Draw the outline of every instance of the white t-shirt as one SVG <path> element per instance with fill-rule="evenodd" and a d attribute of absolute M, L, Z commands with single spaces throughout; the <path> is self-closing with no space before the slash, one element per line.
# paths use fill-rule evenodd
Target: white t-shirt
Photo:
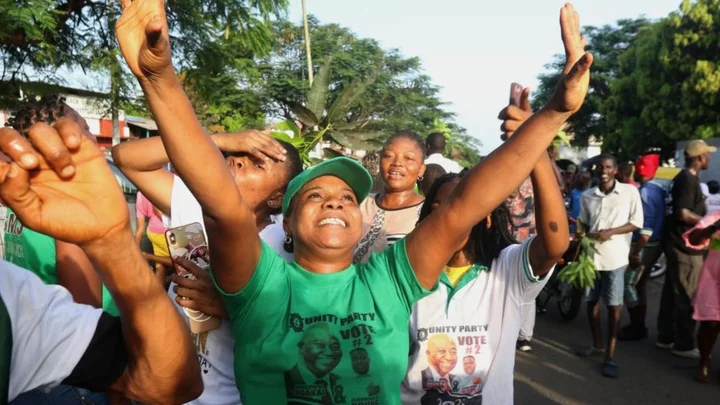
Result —
<path fill-rule="evenodd" d="M 720 210 L 720 193 L 718 194 L 709 194 L 706 199 L 705 202 L 708 214 L 712 213 L 716 211 Z"/>
<path fill-rule="evenodd" d="M 9 385 L 9 402 L 22 393 L 38 388 L 51 388 L 59 384 L 69 376 L 87 349 L 96 329 L 102 310 L 86 305 L 74 303 L 70 294 L 65 288 L 57 285 L 46 285 L 34 274 L 5 261 L 0 261 L 0 294 L 9 314 L 12 327 L 12 348 Z"/>
<path fill-rule="evenodd" d="M 234 339 L 232 335 L 230 320 L 222 318 L 220 328 L 200 334 L 192 334 L 201 368 L 204 386 L 204 390 L 200 397 L 189 403 L 196 405 L 230 405 L 241 404 L 240 395 L 236 385 L 234 370 Z M 171 206 L 171 216 L 167 222 L 167 226 L 171 228 L 198 222 L 204 226 L 201 206 L 181 179 L 175 175 L 172 189 Z M 293 255 L 284 251 L 283 244 L 285 236 L 282 226 L 282 216 L 274 216 L 272 224 L 264 228 L 260 233 L 260 237 L 282 257 L 288 261 L 293 261 Z M 176 295 L 173 290 L 174 284 L 169 289 L 169 296 L 173 301 L 185 320 L 189 322 L 182 308 L 175 301 Z"/>
<path fill-rule="evenodd" d="M 402 403 L 410 405 L 461 404 L 513 405 L 513 374 L 515 359 L 516 343 L 522 323 L 524 309 L 531 305 L 548 280 L 551 273 L 540 279 L 533 275 L 529 260 L 530 238 L 522 244 L 509 246 L 502 251 L 489 270 L 476 266 L 461 278 L 456 288 L 451 288 L 445 274 L 441 276 L 438 290 L 420 301 L 414 306 L 410 322 L 411 351 L 406 378 L 402 384 Z M 467 373 L 464 366 L 466 358 L 469 364 L 475 363 L 475 367 Z"/>
<path fill-rule="evenodd" d="M 455 161 L 451 159 L 446 158 L 441 153 L 435 153 L 428 156 L 425 161 L 425 165 L 432 164 L 437 164 L 443 167 L 447 173 L 460 173 L 463 169 L 461 165 Z"/>

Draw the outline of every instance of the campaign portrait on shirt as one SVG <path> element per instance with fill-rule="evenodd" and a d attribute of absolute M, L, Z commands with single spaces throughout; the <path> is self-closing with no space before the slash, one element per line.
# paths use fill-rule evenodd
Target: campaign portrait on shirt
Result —
<path fill-rule="evenodd" d="M 340 377 L 332 372 L 340 362 L 343 356 L 339 338 L 329 323 L 314 323 L 305 330 L 298 345 L 298 362 L 293 368 L 285 372 L 285 382 L 288 404 L 301 403 L 335 404 L 344 402 L 343 388 L 340 384 Z M 354 363 L 353 368 L 357 367 Z"/>

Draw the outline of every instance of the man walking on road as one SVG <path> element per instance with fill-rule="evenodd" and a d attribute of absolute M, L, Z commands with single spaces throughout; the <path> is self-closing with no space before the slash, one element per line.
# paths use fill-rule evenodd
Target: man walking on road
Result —
<path fill-rule="evenodd" d="M 581 198 L 581 208 L 578 220 L 589 237 L 595 240 L 595 246 L 598 251 L 594 257 L 595 267 L 600 273 L 593 289 L 587 290 L 587 310 L 593 341 L 592 346 L 576 351 L 579 356 L 584 357 L 605 354 L 602 370 L 604 376 L 613 378 L 618 376 L 618 365 L 614 359 L 618 330 L 624 295 L 624 275 L 628 262 L 632 233 L 643 226 L 643 211 L 639 192 L 636 187 L 616 181 L 617 163 L 612 155 L 602 155 L 599 161 L 598 174 L 600 181 L 599 185 L 585 192 Z M 608 307 L 608 333 L 607 346 L 603 345 L 600 321 L 600 297 Z"/>
<path fill-rule="evenodd" d="M 640 272 L 631 279 L 626 278 L 626 282 L 634 283 L 637 294 L 635 302 L 626 301 L 630 318 L 630 324 L 622 328 L 618 336 L 619 340 L 642 340 L 648 338 L 648 330 L 645 323 L 647 308 L 647 297 L 646 284 L 650 272 L 662 253 L 662 237 L 665 209 L 666 192 L 664 188 L 653 181 L 660 162 L 660 156 L 656 154 L 648 154 L 637 159 L 635 166 L 635 173 L 640 185 L 640 194 L 642 202 L 644 220 L 642 229 L 633 235 L 633 241 L 629 259 L 629 267 Z M 629 273 L 627 277 L 632 277 Z"/>
<path fill-rule="evenodd" d="M 443 154 L 446 142 L 445 137 L 442 133 L 437 132 L 435 133 L 431 133 L 426 139 L 427 152 L 428 156 L 425 161 L 425 165 L 433 164 L 437 164 L 443 167 L 447 173 L 459 173 L 464 169 L 461 165 L 452 159 L 446 158 Z"/>
<path fill-rule="evenodd" d="M 667 271 L 662 292 L 660 309 L 658 317 L 658 339 L 656 346 L 663 349 L 672 349 L 673 354 L 683 357 L 700 358 L 695 343 L 695 333 L 696 323 L 692 318 L 693 310 L 691 302 L 695 294 L 705 251 L 688 248 L 684 243 L 682 235 L 695 226 L 706 213 L 705 197 L 700 186 L 699 172 L 708 169 L 711 154 L 718 150 L 701 140 L 696 140 L 689 143 L 685 150 L 685 169 L 675 177 L 668 197 L 665 238 L 665 252 L 667 260 Z"/>

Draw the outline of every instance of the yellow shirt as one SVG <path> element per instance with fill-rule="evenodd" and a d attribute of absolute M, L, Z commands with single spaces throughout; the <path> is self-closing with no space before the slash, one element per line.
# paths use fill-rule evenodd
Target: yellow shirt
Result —
<path fill-rule="evenodd" d="M 443 269 L 445 273 L 453 287 L 457 286 L 457 284 L 460 280 L 474 265 L 467 265 L 469 266 L 457 267 L 451 267 L 447 266 Z"/>

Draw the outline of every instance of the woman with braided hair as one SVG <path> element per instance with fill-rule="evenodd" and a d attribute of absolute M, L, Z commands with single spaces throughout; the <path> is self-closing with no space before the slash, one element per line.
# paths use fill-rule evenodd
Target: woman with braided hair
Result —
<path fill-rule="evenodd" d="M 549 156 L 545 153 L 534 167 L 531 178 L 535 191 L 534 200 L 536 207 L 537 235 L 518 244 L 511 232 L 510 212 L 504 202 L 471 229 L 461 246 L 448 261 L 440 277 L 438 289 L 413 305 L 409 327 L 411 346 L 408 370 L 402 385 L 402 400 L 404 404 L 427 404 L 448 403 L 477 404 L 486 403 L 506 405 L 513 404 L 513 374 L 515 355 L 515 345 L 523 320 L 523 315 L 547 282 L 552 266 L 547 266 L 530 252 L 540 246 L 554 255 L 567 248 L 569 230 L 563 200 Z M 440 177 L 430 189 L 420 212 L 420 224 L 460 192 L 458 186 L 466 174 L 451 174 Z"/>

